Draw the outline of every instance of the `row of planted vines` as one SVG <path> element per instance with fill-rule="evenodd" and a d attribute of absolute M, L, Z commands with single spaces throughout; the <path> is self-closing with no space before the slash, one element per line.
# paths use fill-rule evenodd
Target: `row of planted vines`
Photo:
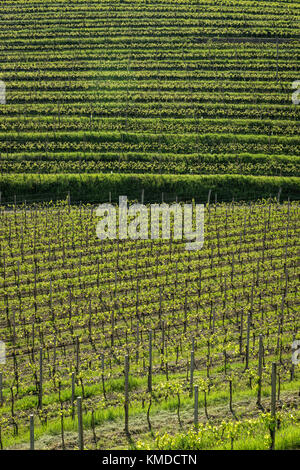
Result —
<path fill-rule="evenodd" d="M 294 2 L 244 1 L 239 2 L 191 1 L 148 2 L 132 1 L 26 2 L 19 0 L 2 5 L 0 23 L 0 79 L 6 83 L 6 105 L 0 107 L 0 170 L 2 174 L 49 173 L 96 173 L 227 174 L 292 177 L 299 176 L 299 150 L 298 133 L 299 107 L 292 103 L 292 83 L 298 79 L 299 43 L 299 10 Z"/>
<path fill-rule="evenodd" d="M 124 430 L 124 386 L 128 380 L 126 404 L 129 408 L 128 432 L 133 432 L 133 439 L 164 429 L 167 434 L 158 438 L 158 448 L 176 448 L 181 437 L 173 438 L 174 432 L 189 428 L 193 424 L 194 386 L 199 388 L 199 434 L 184 434 L 190 448 L 216 447 L 228 442 L 231 447 L 239 436 L 264 428 L 269 418 L 272 362 L 277 364 L 276 408 L 282 428 L 295 425 L 299 419 L 299 366 L 291 362 L 292 344 L 299 336 L 299 275 L 298 264 L 299 242 L 299 204 L 295 202 L 278 203 L 271 200 L 248 204 L 210 204 L 205 206 L 205 242 L 201 251 L 187 251 L 182 240 L 99 240 L 96 235 L 97 215 L 93 205 L 72 206 L 67 202 L 0 207 L 0 274 L 1 278 L 0 319 L 0 337 L 6 344 L 6 364 L 1 366 L 1 402 L 0 411 L 1 447 L 28 445 L 29 415 L 34 414 L 36 436 L 53 435 L 59 438 L 56 448 L 77 448 L 77 425 L 76 398 L 81 395 L 86 448 L 106 448 L 102 436 L 108 423 L 117 422 L 118 431 L 110 439 L 110 446 L 127 445 Z M 124 356 L 129 360 L 129 376 L 125 381 Z M 269 447 L 263 431 L 261 448 Z M 135 437 L 136 418 L 142 428 Z M 99 426 L 103 427 L 100 435 L 96 433 Z"/>

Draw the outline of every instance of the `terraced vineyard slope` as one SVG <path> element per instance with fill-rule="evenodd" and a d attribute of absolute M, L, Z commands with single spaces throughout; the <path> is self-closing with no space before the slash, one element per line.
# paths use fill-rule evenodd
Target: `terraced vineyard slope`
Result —
<path fill-rule="evenodd" d="M 292 1 L 192 1 L 65 1 L 7 1 L 1 6 L 0 29 L 0 79 L 6 83 L 6 105 L 0 105 L 0 167 L 2 175 L 13 174 L 33 174 L 69 174 L 124 173 L 137 175 L 138 186 L 142 187 L 140 176 L 146 173 L 154 175 L 150 188 L 154 188 L 160 174 L 189 175 L 253 175 L 257 179 L 245 178 L 255 193 L 258 186 L 262 196 L 275 195 L 279 189 L 263 187 L 263 177 L 299 177 L 299 106 L 292 103 L 292 83 L 299 79 L 299 35 L 300 28 L 299 3 Z M 11 192 L 19 193 L 18 185 L 7 190 L 3 179 L 2 197 L 11 197 Z M 39 178 L 34 190 L 28 181 L 28 192 L 47 192 Z M 56 192 L 67 192 L 71 179 L 66 176 L 64 186 Z M 293 180 L 292 196 L 299 190 L 298 181 Z M 227 183 L 219 178 L 222 186 L 233 196 Z M 215 189 L 217 179 L 211 179 L 210 188 Z M 239 187 L 240 181 L 238 177 L 234 187 Z"/>

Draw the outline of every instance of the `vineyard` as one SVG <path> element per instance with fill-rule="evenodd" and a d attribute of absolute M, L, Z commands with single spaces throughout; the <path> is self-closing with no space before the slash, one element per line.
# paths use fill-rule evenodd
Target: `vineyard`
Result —
<path fill-rule="evenodd" d="M 300 425 L 299 316 L 300 164 L 299 127 L 300 107 L 291 99 L 299 76 L 300 41 L 300 2 L 274 0 L 133 0 L 9 0 L 2 2 L 0 16 L 0 450 L 36 449 L 65 450 L 101 450 L 300 449 Z M 98 204 L 105 201 L 117 206 L 119 195 L 127 195 L 129 203 L 143 202 L 150 212 L 150 203 L 204 203 L 205 236 L 202 250 L 186 251 L 185 241 L 174 238 L 174 220 L 171 239 L 100 240 L 96 233 Z M 4 83 L 5 103 L 1 99 Z"/>
<path fill-rule="evenodd" d="M 125 445 L 124 404 L 128 405 L 129 415 L 128 433 L 133 432 L 133 441 L 141 435 L 149 439 L 147 432 L 180 430 L 192 424 L 194 386 L 199 386 L 199 419 L 203 425 L 213 417 L 214 425 L 224 426 L 222 438 L 214 434 L 208 446 L 227 445 L 226 435 L 232 431 L 234 437 L 253 421 L 262 420 L 261 426 L 270 421 L 270 392 L 272 362 L 277 362 L 276 406 L 283 435 L 284 422 L 289 429 L 299 420 L 299 367 L 291 362 L 291 344 L 296 339 L 299 326 L 298 270 L 299 234 L 299 204 L 268 201 L 264 203 L 207 205 L 205 211 L 207 230 L 204 248 L 199 251 L 187 251 L 181 240 L 99 240 L 94 232 L 98 218 L 92 205 L 73 206 L 67 202 L 38 204 L 29 210 L 26 206 L 3 207 L 0 216 L 2 297 L 1 302 L 1 336 L 8 346 L 7 363 L 2 370 L 1 399 L 1 447 L 28 444 L 29 415 L 34 411 L 37 436 L 66 434 L 55 446 L 77 447 L 77 427 L 76 396 L 82 397 L 85 447 L 101 446 L 101 440 L 115 422 L 114 446 Z M 125 393 L 124 357 L 128 357 L 127 398 Z M 289 445 L 299 445 L 299 426 Z M 223 424 L 237 420 L 235 432 Z M 259 447 L 266 448 L 265 430 Z M 97 426 L 103 426 L 101 436 L 97 435 Z"/>
<path fill-rule="evenodd" d="M 52 175 L 65 174 L 66 187 L 74 174 L 148 174 L 152 176 L 151 188 L 155 190 L 158 175 L 217 175 L 222 186 L 222 175 L 240 175 L 256 177 L 284 177 L 287 184 L 292 177 L 299 177 L 299 106 L 292 103 L 292 84 L 298 79 L 299 45 L 299 10 L 297 2 L 244 0 L 240 2 L 206 0 L 161 2 L 157 1 L 45 1 L 6 1 L 1 9 L 0 26 L 0 78 L 6 85 L 6 106 L 0 106 L 0 175 L 22 175 L 25 179 L 32 174 Z M 45 191 L 42 184 L 31 191 L 41 194 Z M 262 188 L 260 197 L 270 197 L 269 190 Z M 2 197 L 10 198 L 15 192 L 2 191 Z M 249 183 L 255 192 L 255 180 Z M 88 193 L 84 202 L 90 202 Z"/>

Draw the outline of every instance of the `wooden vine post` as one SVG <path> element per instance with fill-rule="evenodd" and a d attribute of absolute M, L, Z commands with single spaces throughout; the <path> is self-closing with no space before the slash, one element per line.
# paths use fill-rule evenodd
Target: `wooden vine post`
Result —
<path fill-rule="evenodd" d="M 129 357 L 127 354 L 125 357 L 125 398 L 124 402 L 125 420 L 125 432 L 128 436 L 129 432 Z"/>
<path fill-rule="evenodd" d="M 190 362 L 190 397 L 194 396 L 193 395 L 193 388 L 194 370 L 194 350 L 191 351 Z"/>
<path fill-rule="evenodd" d="M 4 373 L 0 372 L 0 406 L 4 405 L 3 404 L 3 374 Z"/>
<path fill-rule="evenodd" d="M 80 362 L 79 356 L 80 352 L 79 354 L 79 338 L 80 337 L 76 336 L 76 375 L 80 374 L 79 373 L 79 360 Z"/>
<path fill-rule="evenodd" d="M 263 336 L 261 335 L 259 335 L 259 343 L 258 370 L 258 384 L 257 403 L 258 407 L 262 408 L 261 399 L 262 380 L 262 376 L 263 356 Z"/>
<path fill-rule="evenodd" d="M 276 372 L 277 367 L 275 362 L 272 363 L 271 385 L 271 415 L 272 421 L 270 430 L 271 440 L 271 445 L 270 449 L 273 450 L 275 449 L 275 443 L 276 421 L 276 378 L 277 370 Z"/>
<path fill-rule="evenodd" d="M 30 416 L 30 450 L 34 450 L 34 416 L 32 413 Z"/>
<path fill-rule="evenodd" d="M 249 359 L 250 341 L 250 336 L 251 318 L 251 313 L 248 313 L 247 324 L 247 337 L 246 342 L 246 360 L 245 369 L 246 371 L 249 367 Z"/>
<path fill-rule="evenodd" d="M 75 411 L 74 407 L 75 395 L 75 372 L 72 372 L 71 381 L 72 379 L 71 392 L 71 396 L 72 414 L 72 419 L 74 420 Z"/>
<path fill-rule="evenodd" d="M 43 399 L 43 350 L 44 349 L 40 348 L 39 353 L 39 409 L 42 409 L 43 405 L 42 401 Z"/>
<path fill-rule="evenodd" d="M 82 399 L 81 397 L 77 397 L 77 407 L 78 425 L 78 438 L 79 450 L 83 450 L 84 449 L 83 434 L 83 428 L 82 409 Z"/>
<path fill-rule="evenodd" d="M 152 393 L 152 331 L 149 331 L 149 364 L 148 381 L 148 392 Z"/>
<path fill-rule="evenodd" d="M 195 385 L 194 390 L 194 425 L 197 430 L 198 427 L 198 406 L 199 396 L 198 387 L 199 386 Z"/>

